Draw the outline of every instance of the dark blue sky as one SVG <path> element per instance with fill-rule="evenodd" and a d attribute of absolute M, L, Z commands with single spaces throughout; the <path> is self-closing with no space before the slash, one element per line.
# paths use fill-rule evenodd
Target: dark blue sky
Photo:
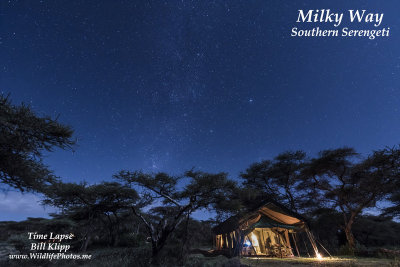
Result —
<path fill-rule="evenodd" d="M 57 151 L 46 158 L 46 163 L 66 181 L 80 181 L 97 182 L 110 179 L 111 175 L 121 169 L 137 169 L 178 173 L 193 167 L 209 172 L 226 171 L 234 178 L 252 162 L 272 157 L 283 151 L 302 149 L 312 155 L 323 149 L 349 145 L 364 153 L 379 148 L 399 144 L 400 100 L 399 82 L 400 66 L 400 3 L 396 1 L 281 1 L 147 1 L 0 1 L 0 91 L 10 94 L 15 103 L 25 102 L 31 105 L 39 114 L 60 115 L 59 121 L 72 125 L 79 143 L 74 151 Z M 390 37 L 371 40 L 364 38 L 290 38 L 291 27 L 307 29 L 315 27 L 333 28 L 323 23 L 307 24 L 296 23 L 298 9 L 323 9 L 344 13 L 345 21 L 349 9 L 365 9 L 369 12 L 385 14 L 380 28 L 390 27 Z M 33 203 L 34 196 L 10 193 L 0 206 L 0 219 L 18 219 L 42 214 L 39 208 L 22 211 L 28 203 Z M 341 26 L 372 29 L 371 25 L 348 24 L 346 20 Z"/>

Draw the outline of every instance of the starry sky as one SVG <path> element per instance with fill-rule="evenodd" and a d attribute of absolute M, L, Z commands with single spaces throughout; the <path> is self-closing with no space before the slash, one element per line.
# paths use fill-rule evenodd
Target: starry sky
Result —
<path fill-rule="evenodd" d="M 151 1 L 29 1 L 0 1 L 0 91 L 10 95 L 14 103 L 28 103 L 39 115 L 59 116 L 59 121 L 73 126 L 78 143 L 73 151 L 56 151 L 46 156 L 45 161 L 65 182 L 87 181 L 93 183 L 111 179 L 111 175 L 122 169 L 168 172 L 176 175 L 193 167 L 203 171 L 214 172 L 226 171 L 234 179 L 253 162 L 272 157 L 283 151 L 301 149 L 312 155 L 323 149 L 349 145 L 364 154 L 376 149 L 399 144 L 400 116 L 400 22 L 398 1 L 275 1 Z M 346 13 L 348 9 L 365 9 L 369 12 L 385 14 L 380 28 L 390 27 L 390 37 L 371 39 L 363 38 L 298 38 L 290 36 L 291 28 L 333 27 L 324 23 L 306 24 L 296 23 L 299 9 L 323 9 Z M 44 216 L 48 211 L 37 205 L 38 196 L 11 192 L 0 196 L 0 220 L 19 220 L 31 216 Z M 340 26 L 373 29 L 372 25 L 344 23 Z"/>

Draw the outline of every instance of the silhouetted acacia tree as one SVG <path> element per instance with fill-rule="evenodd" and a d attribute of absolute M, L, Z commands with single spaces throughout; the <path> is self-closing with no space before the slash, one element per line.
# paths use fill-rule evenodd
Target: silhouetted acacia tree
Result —
<path fill-rule="evenodd" d="M 302 173 L 304 181 L 303 187 L 315 188 L 319 201 L 323 206 L 341 211 L 343 218 L 343 229 L 346 235 L 347 241 L 350 248 L 354 250 L 355 240 L 352 231 L 352 226 L 355 220 L 366 208 L 375 207 L 377 202 L 386 198 L 389 193 L 393 191 L 395 183 L 400 177 L 400 151 L 397 149 L 385 149 L 374 152 L 364 160 L 353 148 L 344 148 L 321 151 L 318 157 L 311 159 L 309 163 L 303 169 Z"/>
<path fill-rule="evenodd" d="M 99 184 L 89 185 L 83 183 L 79 184 L 71 183 L 60 183 L 60 182 L 46 188 L 45 194 L 46 198 L 42 203 L 61 208 L 63 215 L 81 223 L 81 227 L 83 230 L 82 245 L 81 250 L 85 252 L 94 232 L 96 225 L 100 223 L 108 230 L 110 239 L 110 245 L 115 245 L 117 241 L 118 228 L 121 222 L 122 216 L 122 212 L 130 210 L 132 206 L 138 201 L 138 195 L 135 190 L 124 186 L 115 182 L 104 182 Z"/>
<path fill-rule="evenodd" d="M 298 186 L 302 184 L 301 171 L 306 161 L 306 154 L 301 151 L 289 151 L 280 154 L 272 160 L 266 160 L 253 164 L 243 173 L 241 173 L 241 178 L 244 179 L 244 187 L 248 189 L 247 192 L 251 192 L 254 196 L 255 199 L 267 199 L 269 198 L 280 202 L 296 212 L 310 205 L 311 198 L 309 197 L 311 193 L 310 188 L 303 188 L 300 190 Z"/>
<path fill-rule="evenodd" d="M 58 147 L 63 149 L 71 147 L 75 142 L 71 139 L 73 131 L 69 126 L 64 125 L 49 117 L 39 117 L 32 111 L 30 107 L 23 104 L 19 106 L 13 105 L 8 98 L 0 94 L 0 182 L 9 186 L 21 190 L 36 191 L 40 191 L 44 185 L 56 180 L 54 176 L 47 166 L 42 163 L 42 156 L 44 151 L 52 151 L 53 148 Z"/>
<path fill-rule="evenodd" d="M 151 240 L 152 248 L 152 257 L 151 264 L 156 265 L 160 264 L 159 254 L 166 243 L 170 236 L 181 223 L 189 218 L 190 214 L 199 209 L 215 207 L 219 202 L 228 201 L 230 191 L 236 187 L 236 183 L 228 179 L 225 173 L 212 174 L 208 173 L 190 171 L 179 177 L 169 175 L 165 173 L 148 174 L 141 172 L 122 171 L 114 176 L 115 178 L 123 181 L 129 186 L 138 190 L 142 199 L 143 206 L 152 208 L 145 213 L 136 207 L 132 206 L 133 213 L 140 218 L 146 227 Z M 186 185 L 178 186 L 179 181 Z"/>
<path fill-rule="evenodd" d="M 366 216 L 361 216 L 354 222 L 353 230 L 358 239 L 364 245 L 368 247 L 380 247 L 387 246 L 398 247 L 400 244 L 400 223 L 393 221 L 392 217 L 380 216 L 375 216 L 370 215 Z"/>
<path fill-rule="evenodd" d="M 388 206 L 390 207 L 385 208 L 384 213 L 386 215 L 392 216 L 398 219 L 400 219 L 400 178 L 398 178 L 395 183 L 393 190 L 390 194 L 389 198 L 388 199 L 391 203 L 392 205 Z"/>
<path fill-rule="evenodd" d="M 396 187 L 393 192 L 388 199 L 391 203 L 392 201 L 392 205 L 386 208 L 385 209 L 385 215 L 389 215 L 399 219 L 400 217 L 400 184 L 398 185 L 396 185 Z"/>

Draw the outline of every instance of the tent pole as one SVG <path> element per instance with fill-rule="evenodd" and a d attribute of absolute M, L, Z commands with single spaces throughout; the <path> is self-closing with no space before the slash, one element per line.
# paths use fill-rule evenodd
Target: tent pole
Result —
<path fill-rule="evenodd" d="M 255 248 L 256 247 L 254 247 L 250 237 L 247 235 L 247 239 L 248 238 L 252 248 L 253 248 L 254 251 L 257 256 L 257 252 Z"/>
<path fill-rule="evenodd" d="M 320 245 L 327 253 L 331 258 L 332 256 L 326 248 L 322 245 L 320 241 L 319 242 L 317 238 L 316 240 Z"/>
<path fill-rule="evenodd" d="M 239 252 L 240 244 L 240 232 L 239 234 L 238 230 L 235 230 L 235 241 L 234 256 L 240 256 L 240 250 Z"/>
<path fill-rule="evenodd" d="M 245 237 L 244 239 L 244 234 L 240 229 L 239 231 L 239 247 L 238 245 L 239 252 L 238 252 L 240 257 L 241 255 L 242 257 L 243 249 L 244 241 Z"/>
<path fill-rule="evenodd" d="M 296 238 L 297 240 L 297 235 L 294 233 L 292 233 L 292 238 L 294 241 L 295 246 L 298 257 L 300 257 L 300 254 L 298 248 Z"/>
<path fill-rule="evenodd" d="M 227 233 L 228 247 L 229 254 L 232 254 L 233 247 L 231 233 Z"/>
<path fill-rule="evenodd" d="M 281 243 L 279 232 L 277 229 L 275 233 L 274 231 L 274 233 L 278 238 L 279 247 L 280 257 L 283 258 L 282 254 Z"/>
<path fill-rule="evenodd" d="M 307 245 L 304 239 L 305 238 L 300 238 L 303 240 L 308 256 L 309 257 L 311 257 L 309 253 Z"/>
<path fill-rule="evenodd" d="M 312 245 L 315 252 L 316 257 L 318 255 L 319 255 L 317 246 L 314 238 L 312 234 L 309 230 L 307 226 L 306 229 L 305 229 L 309 239 Z"/>

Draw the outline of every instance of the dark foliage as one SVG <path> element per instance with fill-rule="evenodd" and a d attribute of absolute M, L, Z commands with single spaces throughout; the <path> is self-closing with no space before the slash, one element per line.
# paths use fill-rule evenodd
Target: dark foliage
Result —
<path fill-rule="evenodd" d="M 273 160 L 265 160 L 261 162 L 252 164 L 241 176 L 244 180 L 245 187 L 250 188 L 253 192 L 253 194 L 257 194 L 264 198 L 268 198 L 273 199 L 287 205 L 291 210 L 298 211 L 303 207 L 306 191 L 296 189 L 301 181 L 300 177 L 301 171 L 306 161 L 306 155 L 303 151 L 287 152 L 277 155 Z"/>
<path fill-rule="evenodd" d="M 152 246 L 152 265 L 161 265 L 160 252 L 175 231 L 185 220 L 189 220 L 191 214 L 197 210 L 215 207 L 220 203 L 227 201 L 236 187 L 235 183 L 227 178 L 227 174 L 224 173 L 214 174 L 190 171 L 186 172 L 184 176 L 180 177 L 171 176 L 165 173 L 147 174 L 140 172 L 121 171 L 113 177 L 124 182 L 128 186 L 140 190 L 141 202 L 136 206 L 131 208 L 134 214 L 141 219 L 147 230 Z M 186 184 L 183 188 L 178 186 L 178 182 L 183 179 L 186 179 Z M 141 207 L 152 207 L 148 212 L 144 213 Z"/>
<path fill-rule="evenodd" d="M 45 193 L 46 199 L 42 202 L 47 205 L 51 205 L 62 209 L 62 215 L 76 222 L 80 225 L 80 230 L 82 243 L 81 250 L 85 251 L 94 235 L 102 230 L 107 230 L 105 235 L 109 236 L 109 245 L 116 245 L 118 242 L 118 235 L 122 221 L 128 216 L 127 211 L 137 202 L 138 198 L 136 191 L 132 189 L 115 182 L 105 182 L 93 185 L 69 183 L 61 183 L 59 182 L 47 187 Z"/>
<path fill-rule="evenodd" d="M 0 95 L 0 181 L 4 184 L 22 191 L 41 191 L 43 185 L 51 183 L 56 179 L 54 175 L 42 161 L 43 151 L 51 151 L 56 147 L 64 149 L 72 146 L 74 142 L 71 138 L 73 131 L 69 126 L 64 125 L 49 117 L 39 117 L 32 111 L 30 107 L 25 105 L 17 106 L 13 105 L 7 97 Z"/>
<path fill-rule="evenodd" d="M 337 149 L 321 151 L 317 157 L 309 159 L 305 157 L 305 153 L 300 151 L 282 153 L 272 160 L 267 160 L 252 165 L 240 176 L 244 179 L 245 193 L 242 203 L 246 206 L 254 200 L 265 198 L 271 198 L 286 204 L 289 208 L 313 214 L 317 210 L 328 210 L 339 212 L 342 217 L 341 229 L 345 234 L 349 247 L 354 249 L 356 243 L 352 231 L 352 226 L 355 220 L 359 216 L 368 208 L 375 207 L 378 202 L 386 199 L 390 196 L 390 200 L 395 202 L 398 197 L 396 189 L 400 178 L 400 148 L 394 148 L 375 151 L 366 158 L 361 157 L 354 149 L 345 147 Z M 398 208 L 395 206 L 388 209 L 388 213 L 396 214 Z"/>

